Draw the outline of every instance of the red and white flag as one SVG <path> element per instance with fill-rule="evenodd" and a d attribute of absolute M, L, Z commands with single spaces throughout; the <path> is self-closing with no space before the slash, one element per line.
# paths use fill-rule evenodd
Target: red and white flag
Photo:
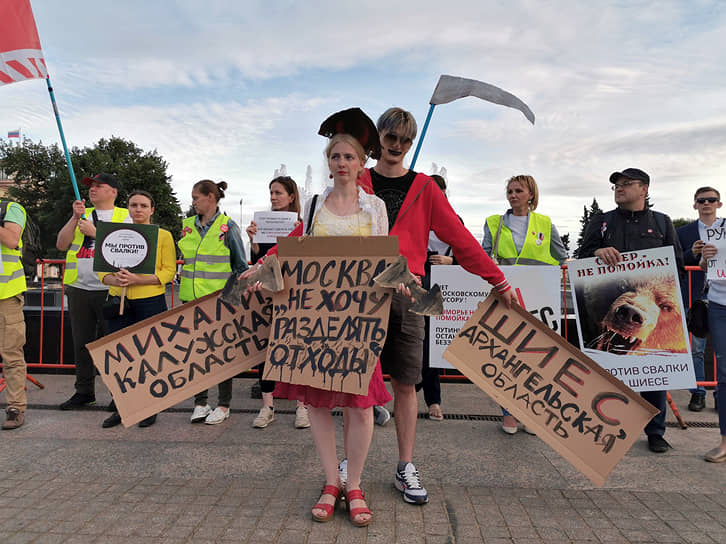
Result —
<path fill-rule="evenodd" d="M 47 71 L 35 22 L 29 0 L 0 0 L 0 85 L 36 78 L 47 78 Z"/>

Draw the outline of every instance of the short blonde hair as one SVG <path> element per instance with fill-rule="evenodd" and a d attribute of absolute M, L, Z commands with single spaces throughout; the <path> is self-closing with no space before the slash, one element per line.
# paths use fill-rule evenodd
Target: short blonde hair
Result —
<path fill-rule="evenodd" d="M 512 177 L 507 181 L 506 186 L 507 190 L 512 182 L 517 182 L 529 190 L 531 194 L 531 200 L 528 201 L 528 207 L 530 211 L 536 210 L 538 203 L 539 193 L 537 184 L 533 177 L 529 175 L 517 175 Z"/>
<path fill-rule="evenodd" d="M 329 159 L 334 146 L 342 142 L 351 145 L 355 150 L 360 160 L 365 163 L 367 159 L 364 148 L 356 138 L 349 134 L 345 133 L 339 133 L 332 136 L 328 144 L 325 149 L 325 156 Z"/>

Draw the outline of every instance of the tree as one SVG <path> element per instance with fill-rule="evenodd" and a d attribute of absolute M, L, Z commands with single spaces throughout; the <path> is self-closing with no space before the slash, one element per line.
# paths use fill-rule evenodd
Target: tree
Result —
<path fill-rule="evenodd" d="M 570 235 L 571 234 L 567 233 L 560 237 L 568 256 L 569 256 L 570 250 Z"/>
<path fill-rule="evenodd" d="M 43 257 L 64 257 L 55 248 L 56 235 L 71 215 L 71 203 L 75 198 L 64 155 L 56 144 L 48 146 L 24 138 L 21 146 L 15 147 L 7 143 L 0 143 L 0 167 L 10 174 L 16 183 L 8 189 L 10 197 L 25 207 L 26 211 L 40 227 Z M 83 177 L 103 172 L 113 174 L 121 184 L 116 205 L 125 205 L 129 193 L 136 189 L 143 189 L 151 193 L 156 203 L 153 221 L 171 232 L 177 240 L 180 232 L 182 211 L 170 183 L 172 178 L 167 174 L 167 164 L 155 150 L 150 152 L 144 151 L 132 142 L 116 137 L 102 139 L 92 147 L 74 148 L 70 151 L 72 161 L 82 198 L 87 198 L 87 189 L 80 184 Z"/>
<path fill-rule="evenodd" d="M 694 219 L 684 218 L 676 218 L 671 220 L 675 229 L 691 223 Z"/>
<path fill-rule="evenodd" d="M 589 209 L 585 206 L 583 206 L 583 216 L 580 221 L 581 225 L 581 228 L 577 242 L 577 248 L 573 251 L 573 256 L 575 259 L 579 258 L 579 251 L 583 241 L 586 228 L 591 218 L 596 214 L 603 213 L 595 198 L 594 199 Z"/>

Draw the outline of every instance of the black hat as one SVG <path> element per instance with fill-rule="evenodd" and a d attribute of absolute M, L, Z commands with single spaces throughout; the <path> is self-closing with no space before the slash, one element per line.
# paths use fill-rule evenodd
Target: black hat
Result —
<path fill-rule="evenodd" d="M 359 108 L 351 108 L 349 109 L 337 112 L 328 117 L 321 125 L 317 134 L 330 138 L 336 134 L 342 133 L 346 133 L 356 138 L 363 148 L 367 156 L 377 160 L 380 158 L 381 152 L 380 140 L 376 126 L 370 118 Z"/>
<path fill-rule="evenodd" d="M 640 181 L 645 184 L 649 186 L 650 180 L 649 175 L 645 172 L 639 169 L 635 168 L 627 168 L 619 172 L 615 172 L 611 174 L 609 179 L 611 183 L 615 183 L 622 177 L 628 179 Z"/>
<path fill-rule="evenodd" d="M 115 177 L 109 174 L 105 173 L 100 173 L 92 177 L 84 177 L 82 180 L 82 184 L 86 186 L 91 186 L 94 182 L 106 184 L 115 189 L 119 190 L 119 184 Z"/>

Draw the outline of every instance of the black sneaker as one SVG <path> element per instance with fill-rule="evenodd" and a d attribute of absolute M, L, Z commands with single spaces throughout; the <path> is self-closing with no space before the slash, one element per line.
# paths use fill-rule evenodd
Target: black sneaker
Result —
<path fill-rule="evenodd" d="M 658 435 L 648 435 L 648 443 L 650 451 L 657 453 L 665 453 L 671 446 L 662 436 Z"/>
<path fill-rule="evenodd" d="M 122 423 L 121 418 L 118 412 L 115 412 L 107 418 L 102 422 L 102 428 L 109 428 L 114 427 Z"/>
<path fill-rule="evenodd" d="M 706 407 L 705 394 L 693 393 L 688 406 L 688 411 L 700 412 Z"/>
<path fill-rule="evenodd" d="M 74 393 L 72 397 L 58 406 L 60 410 L 69 410 L 80 409 L 91 406 L 95 405 L 96 403 L 95 395 L 90 395 L 84 394 Z"/>

